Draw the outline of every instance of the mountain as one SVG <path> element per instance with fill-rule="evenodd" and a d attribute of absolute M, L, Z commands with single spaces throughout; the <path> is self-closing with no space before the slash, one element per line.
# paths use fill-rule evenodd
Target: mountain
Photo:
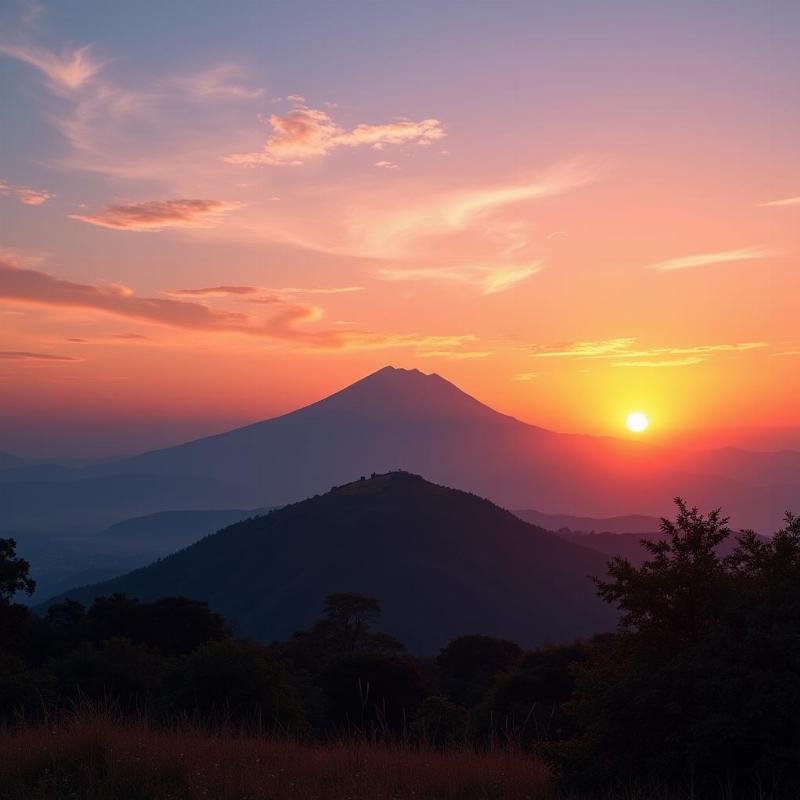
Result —
<path fill-rule="evenodd" d="M 482 633 L 511 638 L 529 646 L 587 635 L 613 627 L 613 612 L 596 598 L 589 576 L 603 573 L 606 558 L 520 520 L 511 513 L 475 495 L 429 483 L 419 476 L 397 472 L 356 481 L 296 504 L 235 524 L 157 563 L 113 580 L 68 592 L 68 597 L 88 603 L 95 597 L 120 591 L 146 600 L 168 595 L 183 595 L 202 600 L 234 622 L 241 633 L 265 641 L 286 638 L 318 617 L 324 596 L 334 591 L 355 591 L 378 597 L 384 609 L 384 629 L 402 639 L 417 653 L 432 653 L 457 634 Z"/>
<path fill-rule="evenodd" d="M 151 558 L 159 558 L 177 550 L 187 547 L 200 539 L 234 523 L 251 517 L 268 513 L 271 509 L 265 508 L 250 510 L 233 509 L 217 510 L 192 510 L 159 512 L 122 521 L 111 526 L 100 533 L 98 538 L 110 549 L 128 548 L 138 552 L 148 552 Z"/>
<path fill-rule="evenodd" d="M 574 532 L 607 532 L 617 534 L 639 534 L 645 532 L 655 532 L 660 530 L 661 518 L 643 515 L 631 515 L 601 518 L 593 517 L 582 517 L 563 514 L 548 514 L 532 509 L 521 509 L 513 512 L 522 519 L 551 531 L 560 531 L 564 528 Z"/>
<path fill-rule="evenodd" d="M 608 558 L 618 556 L 626 559 L 636 566 L 653 557 L 642 545 L 642 540 L 654 542 L 664 538 L 663 534 L 652 532 L 648 533 L 578 532 L 567 530 L 560 530 L 555 534 L 565 540 L 601 553 Z M 717 554 L 721 557 L 729 555 L 734 549 L 737 543 L 735 534 L 733 534 L 717 548 Z"/>
<path fill-rule="evenodd" d="M 458 486 L 491 498 L 507 508 L 537 508 L 546 513 L 602 517 L 629 514 L 655 516 L 671 513 L 673 496 L 680 495 L 705 509 L 722 505 L 736 527 L 751 527 L 764 531 L 777 527 L 786 509 L 800 507 L 800 453 L 750 453 L 738 450 L 693 452 L 655 447 L 639 441 L 556 433 L 496 412 L 437 375 L 387 367 L 318 402 L 285 415 L 180 445 L 71 472 L 69 480 L 10 485 L 0 480 L 0 502 L 7 511 L 7 524 L 46 526 L 92 524 L 95 529 L 132 516 L 179 508 L 276 506 L 327 490 L 342 475 L 370 474 L 399 468 L 425 474 L 439 483 Z"/>
<path fill-rule="evenodd" d="M 27 463 L 25 459 L 6 452 L 0 451 L 0 470 L 13 469 L 21 467 Z"/>
<path fill-rule="evenodd" d="M 15 534 L 18 554 L 31 563 L 31 574 L 37 585 L 33 596 L 18 596 L 17 601 L 32 605 L 77 585 L 109 579 L 143 566 L 189 545 L 231 524 L 258 514 L 266 513 L 269 509 L 243 510 L 229 509 L 225 510 L 197 510 L 160 512 L 122 521 L 96 533 L 63 532 L 52 534 L 27 531 Z"/>
<path fill-rule="evenodd" d="M 196 475 L 150 475 L 142 474 L 100 475 L 93 477 L 85 470 L 70 470 L 68 478 L 60 480 L 20 480 L 18 477 L 4 482 L 0 472 L 0 507 L 4 511 L 0 523 L 0 535 L 17 535 L 20 531 L 43 530 L 65 530 L 84 533 L 95 532 L 115 522 L 136 516 L 177 507 L 196 508 L 208 507 L 218 490 L 216 482 L 213 478 Z"/>

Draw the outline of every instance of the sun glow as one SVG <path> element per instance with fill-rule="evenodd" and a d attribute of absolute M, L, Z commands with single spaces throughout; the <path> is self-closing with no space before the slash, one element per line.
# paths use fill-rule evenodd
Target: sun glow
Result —
<path fill-rule="evenodd" d="M 630 432 L 640 433 L 646 430 L 649 425 L 649 421 L 646 415 L 640 412 L 634 412 L 629 414 L 626 420 L 626 426 Z"/>

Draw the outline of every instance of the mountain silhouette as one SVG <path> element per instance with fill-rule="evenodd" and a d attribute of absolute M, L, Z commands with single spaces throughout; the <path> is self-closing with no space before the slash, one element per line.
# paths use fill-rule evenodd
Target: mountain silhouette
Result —
<path fill-rule="evenodd" d="M 140 570 L 100 584 L 69 591 L 65 596 L 88 603 L 98 596 L 121 592 L 146 600 L 177 594 L 205 601 L 235 624 L 240 633 L 265 641 L 282 639 L 309 625 L 318 616 L 325 594 L 337 591 L 355 591 L 380 598 L 384 611 L 384 628 L 420 653 L 431 653 L 458 634 L 479 633 L 508 637 L 530 646 L 592 634 L 613 627 L 612 611 L 597 599 L 589 576 L 604 573 L 605 557 L 527 523 L 483 498 L 428 482 L 415 474 L 396 472 L 348 483 L 327 493 L 233 525 L 173 555 Z"/>
<path fill-rule="evenodd" d="M 32 481 L 11 487 L 0 478 L 0 500 L 8 510 L 7 519 L 20 525 L 84 524 L 88 518 L 97 529 L 129 517 L 178 508 L 246 508 L 282 505 L 325 490 L 344 476 L 400 469 L 421 473 L 440 483 L 458 486 L 490 498 L 507 508 L 535 508 L 544 513 L 602 517 L 633 514 L 656 516 L 671 513 L 672 499 L 677 494 L 704 508 L 722 506 L 737 526 L 773 531 L 800 496 L 800 453 L 751 453 L 734 449 L 694 452 L 657 447 L 638 441 L 551 432 L 492 410 L 438 375 L 387 367 L 318 402 L 285 415 L 180 445 L 71 472 L 69 478 L 42 485 Z"/>
<path fill-rule="evenodd" d="M 645 532 L 655 532 L 660 530 L 661 518 L 643 515 L 627 515 L 601 518 L 569 515 L 563 514 L 547 514 L 534 509 L 520 509 L 513 511 L 516 515 L 528 522 L 551 531 L 560 532 L 562 528 L 574 532 L 588 533 L 593 532 L 604 532 L 616 534 L 639 534 Z"/>

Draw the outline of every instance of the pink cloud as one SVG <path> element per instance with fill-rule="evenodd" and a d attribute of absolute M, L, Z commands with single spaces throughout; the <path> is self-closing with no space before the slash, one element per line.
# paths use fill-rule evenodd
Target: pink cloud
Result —
<path fill-rule="evenodd" d="M 184 289 L 179 289 L 166 292 L 173 296 L 217 297 L 223 297 L 229 295 L 241 295 L 256 294 L 262 291 L 259 287 L 251 286 L 230 286 L 222 285 L 221 286 Z"/>
<path fill-rule="evenodd" d="M 205 227 L 219 215 L 239 207 L 240 204 L 216 200 L 194 199 L 175 199 L 127 204 L 108 205 L 103 211 L 93 215 L 73 214 L 70 218 L 98 226 L 122 230 L 143 231 L 156 231 L 169 227 L 188 227 L 192 228 Z"/>
<path fill-rule="evenodd" d="M 358 286 L 328 287 L 286 287 L 277 289 L 255 286 L 239 286 L 221 285 L 219 286 L 172 290 L 164 293 L 169 295 L 179 297 L 183 296 L 206 297 L 223 297 L 231 295 L 257 295 L 262 293 L 281 294 L 342 294 L 363 291 L 364 287 Z M 262 302 L 259 298 L 242 300 L 242 302 Z"/>
<path fill-rule="evenodd" d="M 272 314 L 266 318 L 249 314 L 215 309 L 198 301 L 136 296 L 128 287 L 118 285 L 98 286 L 64 280 L 38 270 L 20 268 L 0 261 L 0 300 L 26 306 L 82 309 L 181 329 L 214 333 L 233 333 L 264 337 L 313 349 L 365 349 L 403 347 L 424 347 L 428 349 L 451 349 L 476 338 L 472 335 L 452 336 L 433 336 L 425 334 L 382 334 L 352 330 L 308 330 L 303 326 L 322 317 L 322 309 L 312 305 L 291 301 L 277 295 L 259 297 L 259 303 L 268 306 Z"/>
<path fill-rule="evenodd" d="M 35 206 L 42 205 L 55 195 L 45 190 L 34 189 L 28 186 L 22 185 L 18 186 L 10 184 L 4 180 L 0 180 L 0 195 L 11 197 L 17 200 L 22 204 Z"/>
<path fill-rule="evenodd" d="M 253 153 L 233 154 L 224 158 L 228 163 L 253 166 L 266 164 L 272 165 L 300 164 L 310 158 L 321 157 L 340 147 L 370 146 L 379 150 L 386 145 L 411 143 L 426 145 L 445 136 L 441 123 L 435 119 L 428 119 L 417 122 L 402 120 L 378 125 L 360 124 L 349 131 L 339 126 L 326 111 L 298 106 L 284 115 L 271 115 L 268 122 L 273 130 L 262 151 Z"/>

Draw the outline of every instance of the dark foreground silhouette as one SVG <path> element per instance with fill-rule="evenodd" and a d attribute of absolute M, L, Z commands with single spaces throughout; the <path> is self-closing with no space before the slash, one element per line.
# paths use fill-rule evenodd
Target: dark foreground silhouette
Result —
<path fill-rule="evenodd" d="M 29 591 L 28 565 L 15 557 L 12 541 L 0 545 L 0 712 L 8 728 L 0 738 L 0 797 L 201 797 L 322 797 L 536 798 L 546 796 L 543 763 L 548 765 L 551 787 L 577 796 L 663 798 L 794 798 L 800 781 L 800 520 L 788 514 L 785 527 L 768 540 L 743 532 L 728 555 L 719 554 L 730 533 L 719 511 L 705 516 L 679 502 L 676 521 L 663 521 L 661 541 L 644 543 L 649 556 L 640 567 L 616 558 L 595 585 L 600 597 L 620 612 L 618 632 L 570 644 L 525 651 L 511 641 L 476 635 L 455 638 L 433 658 L 410 657 L 402 643 L 379 629 L 381 606 L 371 597 L 350 593 L 329 594 L 318 622 L 283 641 L 265 645 L 239 640 L 204 603 L 177 597 L 142 603 L 121 595 L 95 600 L 88 610 L 72 600 L 52 605 L 42 619 L 12 601 L 16 591 Z M 148 713 L 147 729 L 73 717 L 76 704 L 111 704 L 122 720 Z"/>
<path fill-rule="evenodd" d="M 413 653 L 430 655 L 465 630 L 513 639 L 528 647 L 587 636 L 614 629 L 615 616 L 596 596 L 586 576 L 604 573 L 606 557 L 523 521 L 489 501 L 472 494 L 430 483 L 419 476 L 400 471 L 369 477 L 337 487 L 326 493 L 234 525 L 150 566 L 100 584 L 71 590 L 63 595 L 90 605 L 96 597 L 120 593 L 148 601 L 176 593 L 207 602 L 236 626 L 239 633 L 267 643 L 313 624 L 325 595 L 343 589 L 381 598 L 384 629 L 402 640 Z"/>

